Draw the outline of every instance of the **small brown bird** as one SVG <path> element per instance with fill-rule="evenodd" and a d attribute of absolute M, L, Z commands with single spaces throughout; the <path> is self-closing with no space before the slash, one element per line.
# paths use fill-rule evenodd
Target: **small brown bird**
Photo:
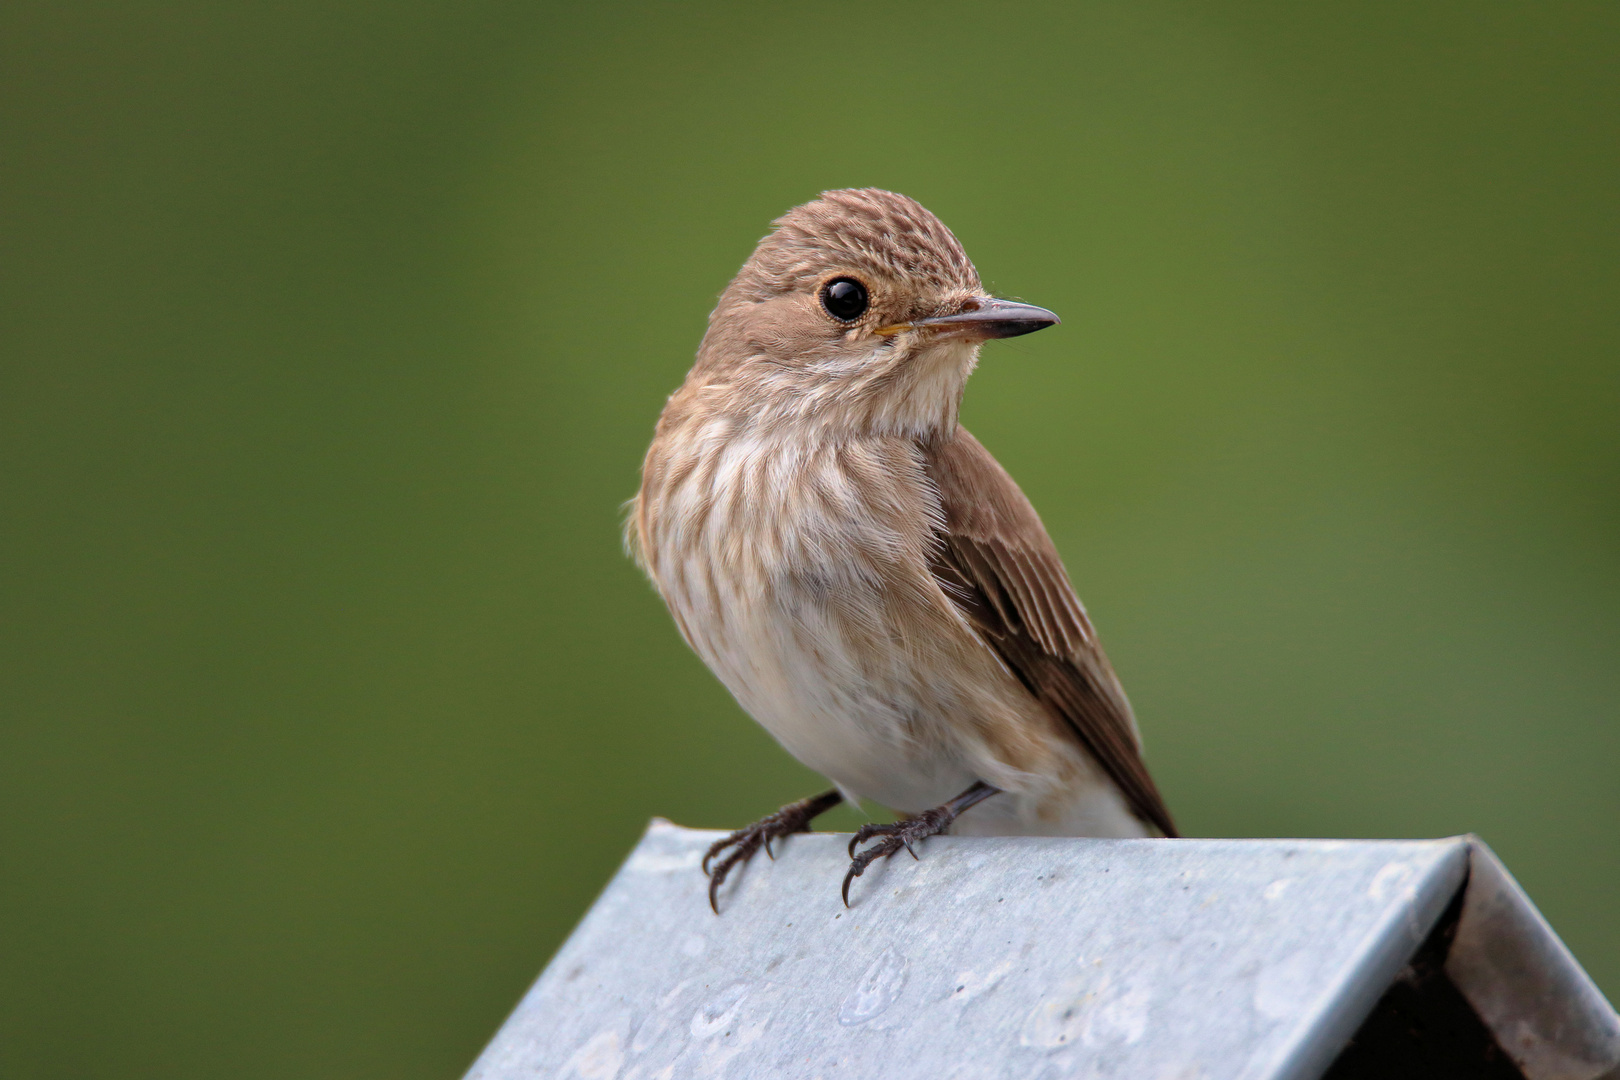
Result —
<path fill-rule="evenodd" d="M 989 297 L 957 239 L 932 213 L 910 198 L 874 188 L 831 191 L 779 218 L 717 302 L 691 372 L 663 409 L 627 523 L 627 540 L 689 643 L 749 713 L 801 762 L 831 779 L 836 789 L 789 805 L 716 843 L 704 861 L 712 907 L 728 871 L 845 799 L 873 799 L 903 816 L 895 825 L 864 825 L 854 838 L 842 895 L 869 864 L 949 828 L 962 833 L 1174 837 L 1177 830 L 1143 762 L 1131 708 L 1038 515 L 1009 475 L 958 421 L 959 403 L 983 341 L 1031 333 L 1060 321 L 1044 308 Z"/>

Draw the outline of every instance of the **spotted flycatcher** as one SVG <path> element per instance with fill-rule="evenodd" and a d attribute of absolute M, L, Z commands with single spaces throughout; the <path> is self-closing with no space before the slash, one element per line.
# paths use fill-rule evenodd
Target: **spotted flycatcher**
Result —
<path fill-rule="evenodd" d="M 873 800 L 900 813 L 897 824 L 864 825 L 855 836 L 842 894 L 871 863 L 945 830 L 992 835 L 1176 836 L 1175 825 L 1143 762 L 1132 710 L 1036 511 L 1004 469 L 958 421 L 959 403 L 983 341 L 1026 334 L 1059 323 L 1045 308 L 989 297 L 955 236 L 914 200 L 881 189 L 834 190 L 780 217 L 719 299 L 689 375 L 662 412 L 626 528 L 629 541 L 685 638 L 747 711 L 795 757 L 834 782 L 835 790 L 793 803 L 715 844 L 705 860 L 711 906 L 729 870 L 846 798 Z"/>

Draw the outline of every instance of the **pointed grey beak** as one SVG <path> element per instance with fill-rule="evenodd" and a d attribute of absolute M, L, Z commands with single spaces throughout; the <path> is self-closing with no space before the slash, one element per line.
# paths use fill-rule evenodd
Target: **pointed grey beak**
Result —
<path fill-rule="evenodd" d="M 987 297 L 979 297 L 967 301 L 962 310 L 954 314 L 918 320 L 910 324 L 914 328 L 932 330 L 936 336 L 972 338 L 981 340 L 1021 336 L 1058 324 L 1061 320 L 1049 310 L 1033 305 Z"/>

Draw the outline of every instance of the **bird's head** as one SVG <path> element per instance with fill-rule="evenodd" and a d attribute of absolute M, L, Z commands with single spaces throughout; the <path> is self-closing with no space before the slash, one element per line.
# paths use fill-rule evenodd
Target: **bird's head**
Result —
<path fill-rule="evenodd" d="M 883 432 L 924 438 L 953 431 L 962 391 L 983 340 L 1027 334 L 1060 321 L 1044 308 L 989 297 L 956 237 L 932 213 L 910 198 L 875 188 L 831 191 L 779 218 L 722 296 L 713 313 L 691 377 L 706 406 L 739 420 L 766 425 L 804 425 L 827 432 Z"/>

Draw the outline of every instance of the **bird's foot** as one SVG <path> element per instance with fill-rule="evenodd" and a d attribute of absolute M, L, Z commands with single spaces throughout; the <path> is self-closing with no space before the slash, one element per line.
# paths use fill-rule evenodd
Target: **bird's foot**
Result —
<path fill-rule="evenodd" d="M 862 826 L 852 839 L 849 849 L 852 860 L 841 887 L 844 906 L 849 907 L 849 888 L 854 878 L 861 876 L 869 865 L 880 858 L 889 858 L 903 849 L 917 859 L 912 843 L 946 831 L 955 814 L 948 815 L 944 806 L 926 811 L 914 817 L 891 824 L 867 824 Z M 856 854 L 856 847 L 875 837 L 882 838 L 876 843 Z"/>
<path fill-rule="evenodd" d="M 812 820 L 842 802 L 844 798 L 838 790 L 832 790 L 785 806 L 754 823 L 734 832 L 711 845 L 702 861 L 702 869 L 709 877 L 708 895 L 712 910 L 718 915 L 718 891 L 732 868 L 747 862 L 762 846 L 769 857 L 774 858 L 771 841 L 799 832 L 809 832 Z"/>
<path fill-rule="evenodd" d="M 851 864 L 842 884 L 842 895 L 845 906 L 849 907 L 849 889 L 853 880 L 861 875 L 876 860 L 891 857 L 903 849 L 917 859 L 912 843 L 945 832 L 962 812 L 999 791 L 984 782 L 977 782 L 950 802 L 892 824 L 865 824 L 856 832 L 849 845 Z M 857 853 L 855 848 L 875 837 L 881 837 L 877 843 Z"/>

